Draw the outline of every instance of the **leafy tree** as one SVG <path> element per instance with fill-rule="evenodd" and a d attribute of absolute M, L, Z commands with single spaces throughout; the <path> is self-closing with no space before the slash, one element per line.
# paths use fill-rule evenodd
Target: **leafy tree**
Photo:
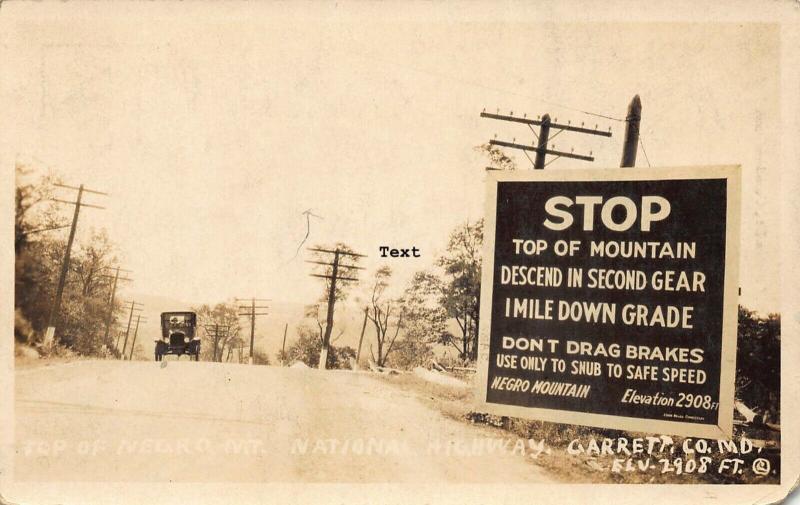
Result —
<path fill-rule="evenodd" d="M 443 306 L 448 315 L 456 321 L 461 331 L 461 336 L 450 336 L 446 333 L 442 335 L 441 343 L 453 346 L 458 352 L 462 359 L 475 360 L 477 356 L 477 340 L 479 324 L 481 261 L 481 250 L 483 242 L 483 219 L 473 223 L 467 222 L 459 226 L 451 233 L 446 251 L 437 261 L 437 265 L 443 269 L 445 277 L 441 300 Z"/>
<path fill-rule="evenodd" d="M 15 251 L 18 255 L 24 248 L 27 243 L 44 232 L 61 228 L 67 225 L 66 219 L 59 215 L 57 206 L 52 202 L 54 183 L 60 183 L 60 179 L 53 172 L 38 176 L 34 169 L 23 164 L 17 163 L 15 169 L 16 178 L 15 199 Z"/>
<path fill-rule="evenodd" d="M 15 215 L 15 334 L 17 339 L 34 343 L 44 331 L 49 317 L 66 245 L 66 239 L 53 231 L 67 227 L 69 222 L 52 202 L 53 185 L 60 180 L 52 173 L 41 175 L 31 167 L 18 164 L 16 168 Z M 111 281 L 107 274 L 118 262 L 115 246 L 104 230 L 91 230 L 87 238 L 78 241 L 74 248 L 65 281 L 61 307 L 59 313 L 57 341 L 72 351 L 86 355 L 98 355 L 113 353 L 115 345 L 111 340 L 104 341 Z M 119 309 L 118 302 L 111 310 Z"/>
<path fill-rule="evenodd" d="M 235 347 L 241 343 L 238 339 L 241 329 L 239 322 L 238 308 L 236 304 L 219 303 L 212 307 L 206 304 L 192 309 L 197 315 L 198 330 L 201 336 L 201 359 L 207 361 L 222 361 L 226 348 Z M 214 334 L 219 328 L 219 336 L 216 343 L 216 360 L 215 356 L 215 339 Z"/>
<path fill-rule="evenodd" d="M 268 354 L 260 350 L 254 349 L 253 363 L 257 365 L 271 365 L 270 360 Z"/>
<path fill-rule="evenodd" d="M 750 408 L 757 408 L 772 422 L 779 423 L 780 409 L 780 348 L 781 320 L 779 314 L 770 314 L 766 317 L 759 317 L 755 312 L 740 306 L 738 312 L 738 337 L 737 348 L 736 397 Z"/>
<path fill-rule="evenodd" d="M 104 230 L 99 231 L 92 229 L 89 236 L 78 245 L 72 255 L 60 309 L 59 341 L 73 351 L 85 355 L 101 355 L 104 348 L 113 348 L 114 344 L 110 338 L 106 342 L 104 338 L 109 306 L 108 306 L 113 279 L 108 274 L 118 263 L 116 248 Z M 54 265 L 61 263 L 63 251 L 58 251 L 59 260 L 51 259 Z M 111 314 L 121 309 L 121 303 L 116 301 Z M 53 284 L 57 282 L 54 275 Z"/>
<path fill-rule="evenodd" d="M 313 367 L 317 365 L 320 358 L 321 343 L 317 330 L 306 323 L 297 326 L 298 339 L 287 348 L 285 364 L 290 364 L 294 362 L 300 361 L 309 366 Z M 350 358 L 355 358 L 355 350 L 349 347 L 338 347 L 331 345 L 326 362 L 326 369 L 350 368 Z"/>
<path fill-rule="evenodd" d="M 277 352 L 276 357 L 276 358 L 281 365 L 281 366 L 285 366 L 288 362 L 289 360 L 289 356 L 288 352 L 284 349 L 282 349 Z"/>
<path fill-rule="evenodd" d="M 309 325 L 308 331 L 312 331 L 311 328 L 313 325 L 313 332 L 317 338 L 320 347 L 324 341 L 324 337 L 327 325 L 326 320 L 326 304 L 316 303 L 304 307 L 304 315 L 305 319 L 304 324 Z M 340 338 L 345 330 L 340 328 L 335 336 L 330 336 L 330 344 L 332 344 Z"/>
<path fill-rule="evenodd" d="M 394 351 L 388 361 L 388 365 L 394 368 L 409 370 L 419 366 L 425 366 L 434 356 L 432 348 L 429 343 L 424 342 L 407 338 L 400 338 L 394 347 Z"/>
<path fill-rule="evenodd" d="M 484 153 L 489 159 L 490 165 L 489 163 L 490 168 L 501 170 L 516 170 L 516 163 L 513 158 L 507 156 L 499 147 L 486 143 L 473 148 L 477 151 Z"/>
<path fill-rule="evenodd" d="M 52 198 L 53 183 L 58 181 L 57 177 L 50 173 L 40 176 L 33 168 L 17 163 L 16 168 L 15 211 L 15 295 L 14 299 L 16 316 L 15 335 L 18 340 L 34 343 L 37 335 L 42 335 L 46 325 L 64 246 L 62 241 L 55 239 L 50 232 L 64 226 L 66 220 L 60 216 Z"/>
<path fill-rule="evenodd" d="M 432 344 L 443 341 L 443 337 L 446 333 L 446 324 L 448 316 L 440 301 L 443 295 L 443 285 L 441 280 L 432 273 L 425 271 L 420 271 L 415 273 L 405 290 L 401 299 L 403 318 L 403 336 L 396 342 L 395 353 L 391 358 L 391 365 L 398 368 L 407 369 L 426 364 L 433 356 Z"/>
<path fill-rule="evenodd" d="M 239 363 L 243 363 L 243 349 L 245 345 L 245 341 L 242 337 L 237 335 L 237 336 L 230 338 L 227 343 L 227 352 L 225 358 L 225 362 L 229 362 L 235 357 Z M 269 359 L 262 353 L 254 349 L 254 363 L 260 360 L 266 363 L 255 363 L 258 364 L 269 364 Z M 220 358 L 222 353 L 220 351 Z"/>
<path fill-rule="evenodd" d="M 320 328 L 321 339 L 319 345 L 324 346 L 325 340 L 330 346 L 334 323 L 333 314 L 335 303 L 346 299 L 352 286 L 357 282 L 353 280 L 354 268 L 358 263 L 361 257 L 339 254 L 337 281 L 331 297 L 331 293 L 333 270 L 332 264 L 334 260 L 330 253 L 312 251 L 312 261 L 320 266 L 317 270 L 316 274 L 321 280 L 324 288 L 316 305 L 316 320 Z M 315 246 L 314 249 L 320 249 L 340 251 L 346 253 L 355 252 L 346 244 L 340 242 L 332 246 Z M 321 306 L 324 305 L 326 314 L 324 321 L 320 318 Z M 330 320 L 328 316 L 328 305 L 332 302 Z"/>

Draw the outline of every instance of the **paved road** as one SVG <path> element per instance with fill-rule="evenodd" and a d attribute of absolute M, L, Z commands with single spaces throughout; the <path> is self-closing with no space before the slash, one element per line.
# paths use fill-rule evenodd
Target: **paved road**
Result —
<path fill-rule="evenodd" d="M 447 419 L 408 393 L 362 373 L 182 361 L 150 362 L 82 361 L 61 365 L 20 370 L 16 374 L 15 479 L 47 481 L 268 482 L 465 482 L 547 482 L 551 479 L 526 455 L 513 450 L 513 441 L 503 443 L 500 432 Z"/>

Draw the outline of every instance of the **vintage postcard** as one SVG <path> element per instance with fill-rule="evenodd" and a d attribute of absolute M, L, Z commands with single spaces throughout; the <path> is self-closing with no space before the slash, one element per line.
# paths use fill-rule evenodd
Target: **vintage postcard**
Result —
<path fill-rule="evenodd" d="M 0 370 L 0 504 L 175 503 L 669 503 L 766 504 L 784 500 L 798 482 L 798 280 L 795 265 L 800 117 L 800 5 L 796 2 L 610 3 L 574 2 L 65 2 L 0 0 L 0 156 L 3 222 Z"/>

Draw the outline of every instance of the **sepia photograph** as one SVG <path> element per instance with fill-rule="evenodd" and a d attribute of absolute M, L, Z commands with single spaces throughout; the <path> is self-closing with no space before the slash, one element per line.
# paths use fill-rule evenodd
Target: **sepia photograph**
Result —
<path fill-rule="evenodd" d="M 782 501 L 798 483 L 798 343 L 780 336 L 799 327 L 795 264 L 800 116 L 800 13 L 797 2 L 742 2 L 672 3 L 504 2 L 67 2 L 0 0 L 0 102 L 7 127 L 0 133 L 4 227 L 2 291 L 0 504 L 171 503 L 687 503 L 764 504 Z"/>

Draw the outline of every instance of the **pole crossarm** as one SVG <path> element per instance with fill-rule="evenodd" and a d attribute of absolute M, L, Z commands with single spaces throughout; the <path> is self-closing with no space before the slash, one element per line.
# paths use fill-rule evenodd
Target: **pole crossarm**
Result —
<path fill-rule="evenodd" d="M 354 278 L 338 276 L 336 276 L 335 279 L 340 280 L 354 281 L 358 281 L 358 279 Z M 334 279 L 334 276 L 329 276 L 317 274 L 309 274 L 312 276 L 322 278 L 330 279 Z"/>
<path fill-rule="evenodd" d="M 344 255 L 356 257 L 367 257 L 366 255 L 355 253 L 348 252 L 340 250 L 331 250 L 319 248 L 308 248 L 308 250 L 312 251 L 329 253 L 334 254 Z"/>
<path fill-rule="evenodd" d="M 537 147 L 492 139 L 489 143 L 493 145 L 513 148 L 540 153 L 581 160 L 586 161 L 594 161 L 595 157 L 587 155 L 582 155 L 560 151 L 549 149 L 541 149 Z"/>
<path fill-rule="evenodd" d="M 105 192 L 102 192 L 95 190 L 88 189 L 84 187 L 81 191 L 85 192 L 102 195 L 105 196 L 109 196 L 109 194 Z M 81 188 L 79 187 L 72 186 L 59 183 L 55 183 L 52 185 L 59 187 L 71 189 L 76 190 L 81 190 Z"/>
<path fill-rule="evenodd" d="M 594 129 L 582 127 L 574 126 L 570 124 L 551 123 L 549 127 L 557 129 L 607 137 L 612 137 L 611 131 L 598 130 L 596 125 Z M 541 126 L 543 121 L 508 115 L 494 114 L 485 112 L 481 112 L 480 117 L 507 121 L 531 125 Z"/>
<path fill-rule="evenodd" d="M 126 277 L 116 277 L 115 275 L 111 275 L 103 274 L 99 276 L 101 277 L 108 278 L 113 278 L 117 280 L 118 281 L 132 281 L 134 280 Z"/>
<path fill-rule="evenodd" d="M 353 277 L 345 277 L 341 275 L 340 268 L 345 269 L 347 273 L 352 275 L 357 274 L 357 270 L 365 270 L 355 265 L 345 265 L 341 264 L 342 257 L 359 258 L 366 257 L 366 255 L 342 250 L 337 245 L 335 250 L 326 249 L 317 247 L 309 247 L 308 250 L 311 251 L 332 254 L 333 256 L 331 263 L 316 260 L 307 260 L 308 263 L 319 264 L 330 268 L 330 273 L 327 275 L 312 273 L 308 274 L 314 277 L 328 279 L 330 282 L 327 288 L 327 307 L 326 322 L 322 339 L 318 367 L 321 371 L 326 369 L 330 347 L 330 342 L 334 320 L 334 307 L 336 300 L 337 281 L 358 282 L 358 279 Z"/>
<path fill-rule="evenodd" d="M 81 202 L 75 202 L 63 200 L 55 198 L 50 199 L 56 202 L 67 204 L 76 205 L 83 207 L 89 207 L 94 208 L 101 209 L 105 210 L 105 207 L 89 204 L 88 204 Z"/>
<path fill-rule="evenodd" d="M 68 228 L 71 226 L 69 225 L 58 225 L 60 226 L 49 227 L 36 229 L 32 230 L 28 230 L 23 232 L 23 235 L 27 235 L 49 231 L 60 229 Z"/>
<path fill-rule="evenodd" d="M 109 266 L 105 266 L 100 268 L 104 270 L 106 269 L 115 270 L 115 271 L 118 270 L 121 272 L 125 272 L 130 273 L 134 272 L 132 270 L 126 269 L 119 267 Z"/>
<path fill-rule="evenodd" d="M 254 364 L 255 346 L 255 325 L 257 316 L 266 316 L 270 314 L 263 312 L 257 312 L 256 309 L 265 310 L 271 308 L 267 305 L 256 305 L 256 301 L 271 301 L 271 299 L 250 297 L 252 298 L 241 298 L 235 297 L 234 300 L 240 302 L 251 302 L 247 305 L 239 305 L 238 309 L 247 312 L 239 312 L 236 314 L 240 317 L 246 317 L 250 318 L 250 335 L 249 364 Z"/>
<path fill-rule="evenodd" d="M 309 260 L 305 260 L 305 262 L 310 263 L 328 266 L 332 267 L 333 265 L 332 263 L 328 263 L 319 261 Z M 365 268 L 363 267 L 352 265 L 345 265 L 341 264 L 340 263 L 339 268 L 345 268 L 354 269 L 365 270 Z"/>

